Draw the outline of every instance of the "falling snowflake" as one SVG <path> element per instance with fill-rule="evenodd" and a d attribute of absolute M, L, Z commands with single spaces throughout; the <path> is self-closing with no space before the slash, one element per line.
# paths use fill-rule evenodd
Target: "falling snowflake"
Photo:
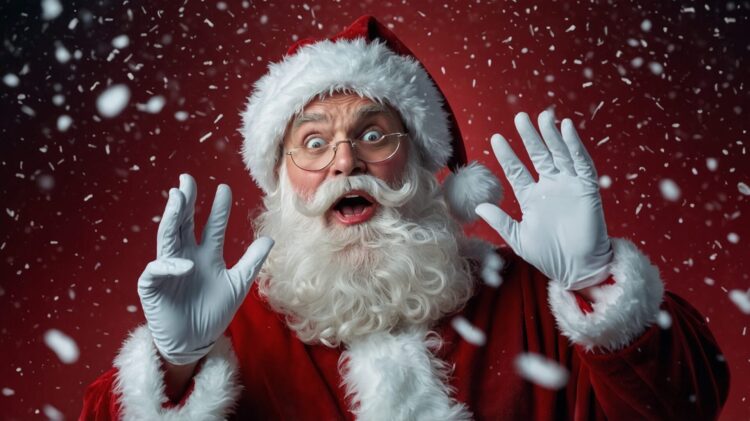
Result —
<path fill-rule="evenodd" d="M 67 48 L 61 43 L 57 41 L 56 46 L 55 53 L 55 57 L 58 61 L 59 62 L 63 64 L 67 63 L 71 58 L 71 55 Z"/>
<path fill-rule="evenodd" d="M 62 13 L 63 9 L 62 5 L 59 0 L 42 0 L 41 4 L 42 10 L 42 20 L 52 20 L 58 17 Z"/>
<path fill-rule="evenodd" d="M 97 99 L 96 104 L 99 114 L 103 116 L 103 117 L 112 118 L 121 113 L 127 105 L 130 99 L 130 90 L 125 84 L 116 84 L 111 86 L 101 93 Z"/>
<path fill-rule="evenodd" d="M 452 319 L 451 324 L 452 326 L 466 342 L 476 346 L 483 346 L 486 342 L 486 338 L 485 333 L 470 323 L 467 319 L 462 316 L 457 316 Z"/>
<path fill-rule="evenodd" d="M 50 329 L 44 333 L 44 343 L 52 350 L 53 350 L 60 360 L 61 361 L 66 364 L 71 364 L 76 362 L 79 357 L 79 350 L 75 341 L 64 333 L 56 329 Z"/>
<path fill-rule="evenodd" d="M 61 421 L 65 419 L 65 417 L 63 413 L 55 407 L 49 404 L 45 404 L 43 407 L 43 411 L 48 420 L 53 421 Z"/>
<path fill-rule="evenodd" d="M 678 201 L 681 196 L 681 191 L 678 185 L 671 179 L 665 178 L 660 181 L 659 186 L 662 195 L 666 200 L 674 202 Z"/>
<path fill-rule="evenodd" d="M 149 99 L 149 101 L 145 104 L 137 104 L 138 110 L 153 114 L 157 114 L 161 111 L 165 104 L 165 99 L 162 95 L 158 95 Z"/>
<path fill-rule="evenodd" d="M 750 314 L 750 290 L 746 291 L 736 289 L 729 291 L 729 297 L 732 302 L 745 314 Z"/>
<path fill-rule="evenodd" d="M 660 310 L 658 315 L 657 318 L 657 323 L 661 329 L 669 329 L 672 325 L 672 318 L 670 314 L 666 311 L 662 310 Z"/>
<path fill-rule="evenodd" d="M 494 287 L 499 287 L 502 282 L 502 278 L 499 272 L 502 268 L 503 264 L 503 259 L 494 252 L 489 252 L 484 255 L 482 266 L 481 277 L 487 285 Z"/>
<path fill-rule="evenodd" d="M 124 34 L 116 37 L 111 42 L 113 47 L 121 50 L 128 47 L 130 41 L 128 36 Z"/>
<path fill-rule="evenodd" d="M 18 76 L 12 73 L 7 73 L 3 78 L 3 82 L 9 87 L 16 87 L 20 84 L 20 80 Z"/>
<path fill-rule="evenodd" d="M 71 117 L 67 115 L 62 115 L 58 117 L 57 124 L 57 129 L 61 132 L 66 132 L 69 128 L 71 125 L 73 121 Z"/>
<path fill-rule="evenodd" d="M 522 353 L 517 356 L 515 360 L 515 367 L 518 374 L 524 379 L 537 385 L 548 389 L 557 390 L 565 386 L 567 383 L 569 376 L 568 370 L 556 362 L 549 359 L 541 355 L 533 353 Z"/>

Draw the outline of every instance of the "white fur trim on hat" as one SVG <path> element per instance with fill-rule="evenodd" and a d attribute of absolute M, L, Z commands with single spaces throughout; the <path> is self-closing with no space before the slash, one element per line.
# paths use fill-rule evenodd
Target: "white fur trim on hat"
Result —
<path fill-rule="evenodd" d="M 664 292 L 664 288 L 657 269 L 641 251 L 630 241 L 612 238 L 614 256 L 610 271 L 615 283 L 598 287 L 591 292 L 594 300 L 592 313 L 584 314 L 579 307 L 572 292 L 568 291 L 557 281 L 551 281 L 548 286 L 549 302 L 559 328 L 571 341 L 591 350 L 599 347 L 609 351 L 616 351 L 628 345 L 657 320 Z"/>
<path fill-rule="evenodd" d="M 437 335 L 416 328 L 410 331 L 397 334 L 379 333 L 369 335 L 351 344 L 341 357 L 339 364 L 347 394 L 352 400 L 352 411 L 359 421 L 406 420 L 468 420 L 472 417 L 465 405 L 458 402 L 452 397 L 454 391 L 447 382 L 452 367 L 432 354 L 441 346 L 441 341 Z"/>
<path fill-rule="evenodd" d="M 222 335 L 216 342 L 194 378 L 194 387 L 183 406 L 173 408 L 162 408 L 162 403 L 167 402 L 163 377 L 159 356 L 148 327 L 144 325 L 135 329 L 124 343 L 114 363 L 118 370 L 114 391 L 118 396 L 124 420 L 222 420 L 228 417 L 239 396 L 242 387 L 238 380 L 238 364 L 229 339 Z"/>
<path fill-rule="evenodd" d="M 481 203 L 490 203 L 497 204 L 502 200 L 503 192 L 501 183 L 491 171 L 476 161 L 473 161 L 467 165 L 458 169 L 447 176 L 443 184 L 444 195 L 451 213 L 462 222 L 472 222 L 478 218 L 475 209 Z"/>
<path fill-rule="evenodd" d="M 256 183 L 268 194 L 277 187 L 276 164 L 281 155 L 281 142 L 290 119 L 318 95 L 342 91 L 348 91 L 379 102 L 386 102 L 398 110 L 411 137 L 416 144 L 423 163 L 429 171 L 435 171 L 443 167 L 452 154 L 451 139 L 446 112 L 442 108 L 442 97 L 423 67 L 412 57 L 398 55 L 378 41 L 366 42 L 362 37 L 353 40 L 321 41 L 301 47 L 295 54 L 286 56 L 280 62 L 270 64 L 268 73 L 257 81 L 242 116 L 243 124 L 241 131 L 244 138 L 242 149 L 243 159 Z"/>

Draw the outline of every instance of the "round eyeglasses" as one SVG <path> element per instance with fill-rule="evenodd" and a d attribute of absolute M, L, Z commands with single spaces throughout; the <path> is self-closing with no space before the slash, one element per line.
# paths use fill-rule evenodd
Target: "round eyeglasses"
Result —
<path fill-rule="evenodd" d="M 330 166 L 341 143 L 349 143 L 357 157 L 366 163 L 377 163 L 386 161 L 394 156 L 398 150 L 401 142 L 401 138 L 408 135 L 404 133 L 393 133 L 381 135 L 379 137 L 369 136 L 374 131 L 368 131 L 362 138 L 354 139 L 346 139 L 334 142 L 320 137 L 315 137 L 308 140 L 304 146 L 289 149 L 285 154 L 290 156 L 291 160 L 298 168 L 308 171 L 320 171 Z"/>

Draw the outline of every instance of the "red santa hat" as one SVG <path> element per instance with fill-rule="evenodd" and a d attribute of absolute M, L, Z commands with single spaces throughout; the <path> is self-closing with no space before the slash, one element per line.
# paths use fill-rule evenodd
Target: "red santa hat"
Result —
<path fill-rule="evenodd" d="M 439 87 L 410 50 L 389 30 L 372 16 L 362 16 L 339 34 L 325 40 L 303 39 L 292 45 L 281 61 L 270 64 L 268 73 L 257 81 L 242 116 L 243 122 L 242 132 L 244 139 L 242 150 L 243 159 L 254 180 L 266 194 L 276 189 L 278 181 L 276 167 L 282 155 L 281 146 L 288 121 L 311 101 L 320 95 L 344 91 L 389 104 L 399 112 L 424 165 L 431 171 L 436 171 L 448 165 L 453 172 L 443 183 L 446 200 L 453 214 L 461 220 L 467 221 L 476 219 L 474 208 L 481 202 L 498 202 L 502 195 L 501 185 L 490 171 L 476 162 L 466 165 L 466 153 L 456 118 Z"/>

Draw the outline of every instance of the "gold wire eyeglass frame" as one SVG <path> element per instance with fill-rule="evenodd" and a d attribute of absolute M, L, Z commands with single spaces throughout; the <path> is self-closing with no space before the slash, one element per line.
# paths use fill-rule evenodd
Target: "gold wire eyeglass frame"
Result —
<path fill-rule="evenodd" d="M 293 148 L 284 153 L 285 155 L 289 155 L 294 165 L 305 171 L 315 172 L 324 170 L 330 166 L 334 162 L 336 153 L 341 143 L 349 143 L 358 158 L 367 163 L 379 163 L 384 162 L 392 158 L 399 150 L 401 142 L 401 138 L 409 135 L 406 133 L 390 133 L 382 135 L 379 139 L 371 143 L 377 143 L 392 137 L 396 138 L 397 143 L 396 147 L 390 155 L 382 159 L 374 161 L 367 160 L 357 154 L 357 149 L 358 145 L 367 143 L 360 139 L 345 139 L 327 144 L 322 148 L 329 149 L 333 148 L 333 153 L 330 160 L 323 167 L 316 169 L 311 169 L 303 167 L 296 162 L 294 158 L 295 153 L 306 148 L 300 147 Z"/>

